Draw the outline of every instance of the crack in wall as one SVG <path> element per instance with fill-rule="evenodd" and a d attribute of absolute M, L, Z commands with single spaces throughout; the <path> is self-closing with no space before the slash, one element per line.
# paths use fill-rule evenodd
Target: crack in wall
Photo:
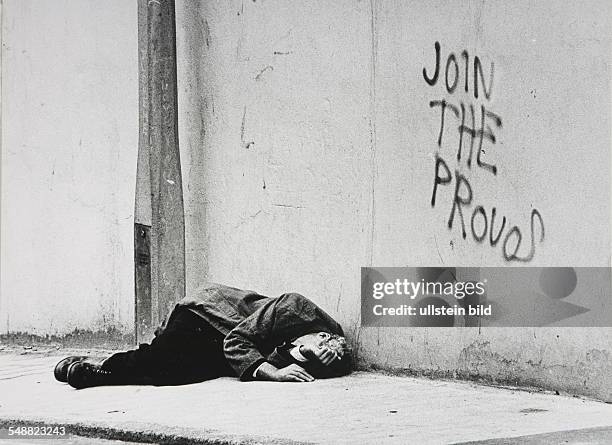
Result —
<path fill-rule="evenodd" d="M 370 0 L 371 50 L 370 81 L 370 89 L 369 93 L 370 101 L 370 116 L 369 120 L 370 134 L 370 148 L 371 152 L 370 161 L 372 181 L 371 186 L 371 203 L 370 242 L 368 248 L 368 263 L 371 267 L 373 264 L 375 225 L 375 218 L 376 214 L 375 209 L 376 197 L 375 192 L 377 171 L 376 170 L 376 107 L 377 103 L 376 92 L 376 71 L 378 44 L 378 39 L 376 27 L 376 13 L 377 7 L 376 0 Z"/>

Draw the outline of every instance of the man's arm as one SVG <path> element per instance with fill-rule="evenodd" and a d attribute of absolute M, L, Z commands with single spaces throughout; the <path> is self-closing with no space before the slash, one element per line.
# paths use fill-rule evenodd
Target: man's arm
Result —
<path fill-rule="evenodd" d="M 280 297 L 267 303 L 233 329 L 226 337 L 224 343 L 224 353 L 229 363 L 237 373 L 241 380 L 254 380 L 254 371 L 267 360 L 263 354 L 268 354 L 273 351 L 280 341 L 295 338 L 306 333 L 321 330 L 330 331 L 341 335 L 342 331 L 340 326 L 331 318 L 306 298 L 298 294 L 285 294 Z"/>
<path fill-rule="evenodd" d="M 235 371 L 242 381 L 255 379 L 255 372 L 267 360 L 260 350 L 265 349 L 268 333 L 272 328 L 273 320 L 275 313 L 275 301 L 271 300 L 234 328 L 226 337 L 224 341 L 224 354 L 230 365 Z"/>

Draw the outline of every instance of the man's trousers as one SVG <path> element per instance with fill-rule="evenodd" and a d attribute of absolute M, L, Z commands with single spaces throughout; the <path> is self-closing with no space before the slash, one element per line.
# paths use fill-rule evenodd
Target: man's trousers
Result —
<path fill-rule="evenodd" d="M 148 344 L 141 344 L 138 349 L 114 354 L 103 362 L 102 368 L 108 370 L 123 383 L 128 384 L 177 385 L 199 382 L 223 376 L 235 375 L 223 355 L 223 335 L 202 318 L 185 307 L 177 306 L 172 312 L 164 329 Z"/>

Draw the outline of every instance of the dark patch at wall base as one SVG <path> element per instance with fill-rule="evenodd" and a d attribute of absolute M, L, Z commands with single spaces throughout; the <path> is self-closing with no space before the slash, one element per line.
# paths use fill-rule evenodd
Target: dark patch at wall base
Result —
<path fill-rule="evenodd" d="M 357 371 L 376 372 L 391 376 L 400 376 L 424 378 L 435 380 L 457 380 L 469 382 L 474 382 L 480 385 L 534 393 L 546 393 L 558 395 L 563 394 L 558 390 L 553 390 L 542 387 L 535 382 L 531 382 L 524 379 L 512 378 L 501 379 L 492 377 L 484 374 L 481 375 L 467 372 L 458 369 L 450 370 L 437 369 L 405 368 L 392 368 L 382 367 L 375 365 L 367 365 L 362 363 L 357 366 Z"/>
<path fill-rule="evenodd" d="M 23 332 L 17 332 L 5 334 L 0 334 L 0 345 L 19 346 L 26 348 L 38 346 L 53 346 L 67 348 L 91 348 L 93 347 L 103 349 L 124 349 L 133 347 L 135 344 L 135 338 L 133 334 L 126 334 L 114 328 L 105 330 L 95 331 L 77 329 L 65 335 L 35 335 Z"/>
<path fill-rule="evenodd" d="M 388 375 L 427 378 L 437 380 L 462 380 L 482 385 L 521 391 L 587 398 L 612 404 L 612 394 L 605 386 L 606 369 L 609 369 L 609 362 L 600 367 L 600 372 L 596 375 L 589 375 L 590 384 L 586 385 L 576 380 L 574 376 L 556 375 L 556 382 L 546 381 L 537 376 L 547 367 L 539 365 L 540 372 L 529 372 L 529 368 L 537 366 L 531 363 L 520 364 L 507 359 L 496 369 L 492 368 L 491 362 L 502 356 L 484 350 L 474 362 L 468 355 L 462 353 L 463 363 L 453 369 L 430 369 L 410 366 L 401 368 L 372 365 L 361 360 L 355 360 L 357 371 L 378 372 Z M 568 370 L 574 367 L 567 365 Z M 501 370 L 506 366 L 511 368 Z M 575 368 L 581 368 L 580 364 Z M 582 369 L 586 368 L 583 364 Z"/>

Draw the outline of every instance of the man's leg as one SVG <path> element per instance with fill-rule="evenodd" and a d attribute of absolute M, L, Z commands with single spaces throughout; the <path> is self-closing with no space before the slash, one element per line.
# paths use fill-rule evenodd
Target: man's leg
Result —
<path fill-rule="evenodd" d="M 109 377 L 100 381 L 109 381 L 101 384 L 139 384 L 176 385 L 203 381 L 225 375 L 231 375 L 231 370 L 223 355 L 223 336 L 203 319 L 185 307 L 178 306 L 172 313 L 165 329 L 148 344 L 142 344 L 135 350 L 117 353 L 106 359 L 101 366 L 101 370 L 109 373 Z"/>

